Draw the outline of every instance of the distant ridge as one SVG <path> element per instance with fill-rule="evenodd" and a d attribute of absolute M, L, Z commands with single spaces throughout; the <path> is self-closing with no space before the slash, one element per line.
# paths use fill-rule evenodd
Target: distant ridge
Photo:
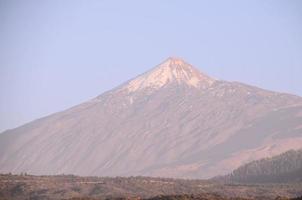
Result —
<path fill-rule="evenodd" d="M 227 181 L 243 183 L 277 183 L 298 182 L 302 182 L 302 149 L 295 151 L 296 150 L 291 150 L 276 156 L 269 158 L 265 158 L 260 160 L 254 161 L 244 165 L 235 170 L 229 175 L 222 178 Z"/>

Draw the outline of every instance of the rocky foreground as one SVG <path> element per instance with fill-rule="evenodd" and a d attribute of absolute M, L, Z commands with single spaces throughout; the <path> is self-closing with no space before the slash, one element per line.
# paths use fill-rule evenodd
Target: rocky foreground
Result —
<path fill-rule="evenodd" d="M 296 198 L 302 195 L 302 183 L 272 184 L 224 184 L 213 181 L 197 180 L 170 179 L 162 178 L 137 177 L 121 178 L 123 177 L 110 178 L 88 177 L 79 177 L 70 175 L 54 176 L 43 176 L 13 175 L 7 174 L 5 175 L 0 175 L 0 200 L 22 200 L 31 199 L 48 200 L 71 199 L 78 200 L 95 199 L 99 200 L 108 199 L 137 199 L 168 200 L 172 199 L 179 200 L 198 200 L 207 199 L 211 200 L 230 199 L 285 199 Z"/>

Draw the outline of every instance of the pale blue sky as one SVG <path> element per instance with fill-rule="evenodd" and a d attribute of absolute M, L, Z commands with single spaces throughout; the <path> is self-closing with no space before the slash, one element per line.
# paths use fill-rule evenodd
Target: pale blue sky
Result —
<path fill-rule="evenodd" d="M 18 126 L 37 118 L 65 109 L 94 97 L 151 68 L 170 56 L 180 56 L 204 72 L 219 79 L 239 81 L 268 89 L 302 95 L 302 0 L 269 0 L 207 1 L 195 0 L 171 1 L 157 0 L 147 1 L 81 0 L 0 0 L 0 131 Z"/>

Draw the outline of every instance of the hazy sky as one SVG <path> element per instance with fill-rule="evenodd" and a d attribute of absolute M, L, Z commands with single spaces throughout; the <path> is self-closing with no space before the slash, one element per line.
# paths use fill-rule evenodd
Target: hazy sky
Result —
<path fill-rule="evenodd" d="M 219 79 L 239 81 L 268 89 L 302 95 L 302 0 L 270 0 L 207 1 L 195 0 L 172 1 L 158 0 L 147 1 L 101 0 L 89 1 L 63 0 L 0 0 L 0 131 L 18 126 L 32 120 L 67 108 L 92 98 L 149 69 L 161 62 L 169 56 L 181 57 L 204 72 Z"/>

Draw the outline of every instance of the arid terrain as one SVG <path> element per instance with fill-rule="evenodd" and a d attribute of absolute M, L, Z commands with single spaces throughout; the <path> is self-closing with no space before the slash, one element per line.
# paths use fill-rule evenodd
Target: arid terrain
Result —
<path fill-rule="evenodd" d="M 163 197 L 159 198 L 159 196 L 171 196 L 167 199 L 200 199 L 230 199 L 276 199 L 277 197 L 292 198 L 302 196 L 302 183 L 272 184 L 223 184 L 212 181 L 156 178 L 144 177 L 135 177 L 123 178 L 119 177 L 113 178 L 82 177 L 72 176 L 40 176 L 18 175 L 7 175 L 0 175 L 0 200 L 16 200 L 37 199 L 42 200 L 51 199 L 55 200 L 64 199 L 79 199 L 83 198 L 98 199 L 118 199 L 116 198 L 133 199 L 141 198 L 146 199 L 153 198 L 166 199 Z M 194 198 L 187 198 L 193 195 Z M 183 196 L 183 198 L 177 198 Z"/>
<path fill-rule="evenodd" d="M 302 0 L 169 0 L 140 1 L 80 0 L 0 0 L 0 200 L 302 200 Z"/>
<path fill-rule="evenodd" d="M 246 164 L 236 169 L 231 174 L 216 177 L 207 180 L 193 179 L 181 179 L 142 177 L 82 177 L 71 175 L 45 176 L 35 176 L 24 174 L 17 175 L 7 174 L 0 175 L 0 200 L 51 199 L 55 200 L 64 199 L 130 199 L 143 199 L 162 200 L 166 199 L 185 200 L 203 200 L 210 199 L 214 200 L 231 199 L 287 199 L 302 196 L 302 150 L 294 151 L 292 150 L 276 156 L 255 161 Z"/>

